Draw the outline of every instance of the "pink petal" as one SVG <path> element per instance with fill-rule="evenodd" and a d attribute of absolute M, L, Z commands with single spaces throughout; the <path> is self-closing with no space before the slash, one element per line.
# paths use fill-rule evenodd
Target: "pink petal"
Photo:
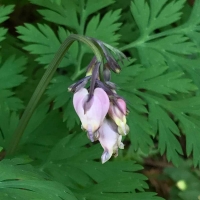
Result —
<path fill-rule="evenodd" d="M 103 120 L 105 117 L 109 109 L 110 102 L 108 96 L 104 90 L 100 88 L 96 88 L 94 92 L 94 95 L 98 97 L 102 105 L 101 107 L 102 109 L 102 123 L 103 121 Z"/>
<path fill-rule="evenodd" d="M 108 111 L 109 104 L 109 100 L 106 94 L 102 89 L 98 88 L 95 89 L 94 94 L 91 100 L 92 101 L 91 104 L 86 112 L 84 112 L 84 106 L 87 100 L 88 96 L 88 91 L 84 88 L 75 93 L 73 103 L 74 101 L 74 107 L 82 123 L 82 127 L 88 131 L 89 132 L 89 136 L 90 140 L 92 136 L 91 134 L 95 132 L 98 129 L 102 122 L 105 117 L 105 116 Z"/>
<path fill-rule="evenodd" d="M 100 135 L 99 137 L 99 141 L 104 150 L 104 152 L 102 155 L 101 160 L 102 158 L 102 163 L 104 163 L 110 159 L 113 153 L 117 155 L 118 151 L 118 147 L 123 148 L 123 144 L 121 142 L 121 138 L 123 137 L 119 136 L 119 135 L 116 130 L 117 128 L 116 123 L 115 125 L 112 121 L 105 119 L 102 125 L 99 129 L 98 131 Z"/>
<path fill-rule="evenodd" d="M 88 94 L 88 93 L 87 89 L 83 88 L 81 89 L 74 94 L 73 99 L 73 104 L 76 111 L 77 113 L 77 108 L 79 104 L 79 102 L 83 100 Z"/>

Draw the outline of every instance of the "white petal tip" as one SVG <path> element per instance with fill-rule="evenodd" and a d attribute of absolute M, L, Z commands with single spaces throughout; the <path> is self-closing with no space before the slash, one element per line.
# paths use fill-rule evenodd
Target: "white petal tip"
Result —
<path fill-rule="evenodd" d="M 119 149 L 124 149 L 124 144 L 122 143 L 119 144 Z"/>
<path fill-rule="evenodd" d="M 108 153 L 110 152 L 104 151 L 104 152 L 101 157 L 102 164 L 103 164 L 108 161 L 111 157 L 112 155 Z"/>
<path fill-rule="evenodd" d="M 88 132 L 87 135 L 88 139 L 92 142 L 94 142 L 94 139 L 93 134 Z"/>

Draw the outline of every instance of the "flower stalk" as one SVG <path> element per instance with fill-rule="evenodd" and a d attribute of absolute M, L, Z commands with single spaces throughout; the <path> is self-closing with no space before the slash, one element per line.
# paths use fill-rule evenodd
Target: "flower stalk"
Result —
<path fill-rule="evenodd" d="M 32 115 L 41 97 L 52 78 L 64 56 L 74 41 L 79 41 L 84 43 L 89 46 L 94 53 L 98 62 L 102 63 L 103 58 L 102 57 L 101 53 L 94 43 L 91 39 L 83 36 L 72 34 L 63 42 L 46 71 L 45 72 L 34 92 L 23 114 L 15 131 L 11 138 L 11 139 L 6 152 L 6 156 L 9 156 L 13 154 L 16 150 L 21 138 L 22 138 L 23 134 Z"/>

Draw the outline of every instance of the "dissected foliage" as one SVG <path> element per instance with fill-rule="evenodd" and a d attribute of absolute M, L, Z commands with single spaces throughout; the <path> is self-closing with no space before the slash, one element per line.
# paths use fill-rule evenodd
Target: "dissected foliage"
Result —
<path fill-rule="evenodd" d="M 112 81 L 116 83 L 119 93 L 126 99 L 130 112 L 127 118 L 130 129 L 129 138 L 125 147 L 128 151 L 141 152 L 146 156 L 157 150 L 161 155 L 165 154 L 168 161 L 177 166 L 182 165 L 182 157 L 191 157 L 193 166 L 200 166 L 200 95 L 199 91 L 200 83 L 200 59 L 199 55 L 200 47 L 200 14 L 200 0 L 196 0 L 192 9 L 187 5 L 185 0 L 133 0 L 118 4 L 112 0 L 102 0 L 98 2 L 91 0 L 37 0 L 23 1 L 18 7 L 27 5 L 36 7 L 38 11 L 36 21 L 21 23 L 16 28 L 16 33 L 7 32 L 12 19 L 7 25 L 6 21 L 13 11 L 15 2 L 3 0 L 0 6 L 0 49 L 2 53 L 0 57 L 0 150 L 6 149 L 10 139 L 19 121 L 24 104 L 22 100 L 26 100 L 33 91 L 33 87 L 41 77 L 41 71 L 47 68 L 62 42 L 72 33 L 84 35 L 95 38 L 119 48 L 130 58 L 121 64 L 122 70 L 120 74 L 112 74 Z M 98 144 L 90 144 L 85 133 L 80 131 L 80 122 L 74 111 L 72 104 L 72 96 L 68 91 L 68 86 L 78 79 L 84 76 L 86 68 L 93 55 L 90 49 L 82 44 L 75 42 L 64 57 L 40 104 L 30 120 L 21 142 L 17 158 L 5 159 L 0 162 L 0 200 L 19 199 L 86 199 L 90 200 L 123 199 L 159 200 L 155 193 L 145 192 L 148 186 L 143 175 L 137 171 L 143 168 L 139 165 L 133 162 L 130 157 L 124 157 L 125 151 L 120 153 L 119 158 L 103 165 L 98 161 L 102 150 Z M 177 193 L 174 197 L 181 199 L 196 199 L 198 194 L 199 180 L 185 168 L 181 168 L 182 174 L 178 169 L 170 168 L 165 171 L 176 183 L 182 179 L 187 182 L 195 182 L 194 187 L 188 183 L 188 190 Z M 180 140 L 184 137 L 186 141 L 185 150 Z M 179 177 L 185 173 L 185 177 Z M 186 13 L 183 9 L 188 9 Z"/>

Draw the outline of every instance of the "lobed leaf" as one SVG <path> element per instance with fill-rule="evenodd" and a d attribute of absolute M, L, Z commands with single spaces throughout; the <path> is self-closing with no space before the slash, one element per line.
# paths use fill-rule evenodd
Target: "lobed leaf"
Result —
<path fill-rule="evenodd" d="M 30 24 L 25 24 L 25 26 L 21 26 L 17 27 L 17 30 L 20 35 L 19 38 L 24 41 L 27 42 L 32 43 L 28 45 L 23 48 L 28 51 L 32 54 L 35 54 L 40 55 L 35 60 L 41 64 L 43 64 L 48 65 L 51 61 L 58 50 L 62 42 L 69 36 L 69 32 L 64 29 L 61 27 L 58 28 L 58 38 L 51 28 L 47 25 L 38 24 L 38 28 Z M 78 47 L 76 42 L 69 50 L 68 52 L 63 59 L 60 65 L 60 67 L 66 67 L 72 65 L 76 65 L 76 60 L 78 51 Z"/>
<path fill-rule="evenodd" d="M 20 159 L 15 159 L 11 160 L 5 160 L 1 161 L 0 166 L 0 171 L 3 172 L 0 176 L 0 196 L 3 200 L 5 196 L 8 199 L 31 199 L 29 200 L 39 199 L 48 200 L 46 199 L 62 200 L 60 199 L 67 200 L 75 200 L 76 198 L 68 188 L 61 184 L 54 181 L 50 180 L 48 176 L 46 176 L 39 171 L 34 169 L 31 165 L 26 164 L 27 161 L 24 161 Z"/>
<path fill-rule="evenodd" d="M 14 92 L 11 91 L 11 89 L 18 86 L 25 81 L 25 78 L 22 74 L 21 76 L 21 72 L 23 72 L 27 61 L 26 60 L 24 57 L 16 58 L 14 57 L 16 56 L 10 56 L 3 62 L 0 60 L 0 105 L 3 104 L 5 103 L 3 102 L 7 102 L 7 104 L 11 110 L 17 110 L 23 108 L 23 105 L 21 100 L 16 97 L 14 97 Z"/>

